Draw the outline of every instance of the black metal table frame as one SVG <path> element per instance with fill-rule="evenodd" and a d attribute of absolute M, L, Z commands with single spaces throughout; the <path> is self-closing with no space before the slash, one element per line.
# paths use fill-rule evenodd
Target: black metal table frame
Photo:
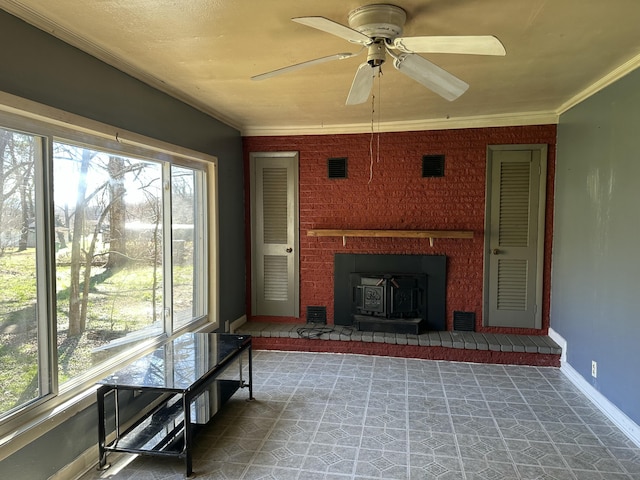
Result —
<path fill-rule="evenodd" d="M 249 400 L 253 400 L 252 377 L 252 346 L 250 336 L 245 336 L 249 338 L 249 342 L 243 345 L 239 349 L 197 380 L 187 388 L 179 392 L 162 388 L 153 388 L 141 386 L 116 386 L 104 385 L 99 387 L 97 391 L 99 460 L 98 469 L 106 469 L 110 466 L 107 462 L 107 453 L 112 452 L 118 452 L 162 456 L 183 457 L 185 462 L 186 476 L 192 476 L 192 459 L 193 425 L 191 421 L 191 403 L 231 364 L 237 360 L 240 362 L 240 371 L 239 388 L 249 388 Z M 121 431 L 119 409 L 118 390 L 153 392 L 182 395 L 183 431 L 184 444 L 182 452 L 178 453 L 153 450 L 122 448 L 117 445 L 121 437 L 141 423 L 157 409 L 147 413 L 133 425 L 124 431 Z M 116 438 L 110 443 L 106 444 L 105 407 L 105 395 L 114 391 L 115 429 Z M 242 355 L 248 351 L 248 371 L 249 379 L 248 383 L 244 382 L 242 375 Z"/>

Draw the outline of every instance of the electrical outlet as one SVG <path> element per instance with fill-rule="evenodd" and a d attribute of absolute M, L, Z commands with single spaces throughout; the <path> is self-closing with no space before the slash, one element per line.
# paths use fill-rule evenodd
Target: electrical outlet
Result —
<path fill-rule="evenodd" d="M 596 361 L 592 361 L 591 373 L 592 377 L 597 378 L 597 363 Z"/>

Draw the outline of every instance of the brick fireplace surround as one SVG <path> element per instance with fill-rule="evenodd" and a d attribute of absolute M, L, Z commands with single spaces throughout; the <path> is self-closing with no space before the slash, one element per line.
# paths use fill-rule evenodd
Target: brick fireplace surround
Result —
<path fill-rule="evenodd" d="M 446 255 L 447 259 L 446 304 L 446 330 L 453 330 L 453 311 L 474 312 L 476 319 L 475 332 L 492 334 L 548 335 L 549 322 L 550 284 L 556 137 L 556 125 L 483 128 L 391 133 L 370 134 L 258 137 L 244 137 L 245 185 L 249 185 L 249 157 L 251 152 L 299 151 L 300 281 L 300 318 L 258 317 L 251 314 L 250 265 L 247 266 L 247 317 L 252 322 L 290 323 L 305 324 L 306 306 L 326 306 L 328 325 L 333 323 L 334 287 L 333 274 L 335 253 Z M 484 219 L 487 145 L 548 144 L 548 150 L 542 330 L 489 327 L 483 326 L 482 311 Z M 341 238 L 307 236 L 309 229 L 472 230 L 473 239 L 434 239 L 433 248 L 428 239 L 394 238 L 347 238 L 344 246 Z M 445 155 L 444 178 L 422 178 L 421 171 L 423 155 Z M 344 179 L 328 179 L 327 158 L 347 157 L 348 177 Z M 250 245 L 249 188 L 245 188 L 247 260 L 251 258 Z M 473 361 L 473 353 L 469 352 L 469 360 Z"/>

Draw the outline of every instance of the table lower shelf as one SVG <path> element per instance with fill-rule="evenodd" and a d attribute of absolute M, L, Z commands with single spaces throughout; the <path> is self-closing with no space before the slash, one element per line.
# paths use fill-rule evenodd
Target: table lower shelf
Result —
<path fill-rule="evenodd" d="M 184 418 L 182 404 L 182 395 L 174 395 L 165 402 L 127 430 L 121 433 L 120 437 L 105 447 L 105 451 L 143 454 L 147 455 L 170 456 L 181 457 L 184 453 Z M 217 380 L 212 383 L 212 387 L 196 398 L 191 404 L 193 424 L 198 425 L 205 425 L 242 385 L 238 380 Z"/>

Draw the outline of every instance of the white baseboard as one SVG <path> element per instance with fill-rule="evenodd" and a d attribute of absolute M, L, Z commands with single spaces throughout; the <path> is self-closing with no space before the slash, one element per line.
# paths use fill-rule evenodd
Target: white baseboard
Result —
<path fill-rule="evenodd" d="M 632 441 L 640 448 L 640 426 L 631 419 L 615 405 L 597 390 L 574 369 L 566 360 L 567 341 L 561 335 L 549 328 L 549 337 L 554 341 L 562 348 L 561 365 L 561 372 L 606 416 Z"/>
<path fill-rule="evenodd" d="M 561 357 L 561 364 L 566 362 L 567 348 L 567 343 L 565 339 L 551 328 L 548 328 L 548 335 L 553 341 L 559 345 L 562 350 Z"/>
<path fill-rule="evenodd" d="M 47 480 L 62 480 L 79 479 L 91 469 L 96 468 L 98 456 L 98 446 L 93 446 L 84 452 L 72 462 L 56 472 Z"/>
<path fill-rule="evenodd" d="M 48 480 L 79 480 L 88 473 L 98 468 L 98 458 L 99 454 L 98 447 L 95 446 L 88 449 L 72 462 L 47 479 Z M 104 478 L 115 478 L 120 470 L 137 458 L 138 455 L 132 454 L 126 454 L 115 452 L 110 452 L 108 458 L 108 465 L 112 465 L 104 472 Z"/>
<path fill-rule="evenodd" d="M 229 332 L 230 333 L 235 333 L 236 330 L 246 323 L 247 323 L 247 319 L 246 315 L 242 315 L 242 316 L 230 323 Z"/>
<path fill-rule="evenodd" d="M 585 380 L 575 369 L 565 362 L 561 366 L 561 370 L 577 388 L 581 390 L 594 404 L 605 415 L 626 435 L 640 448 L 640 426 L 636 423 Z"/>

